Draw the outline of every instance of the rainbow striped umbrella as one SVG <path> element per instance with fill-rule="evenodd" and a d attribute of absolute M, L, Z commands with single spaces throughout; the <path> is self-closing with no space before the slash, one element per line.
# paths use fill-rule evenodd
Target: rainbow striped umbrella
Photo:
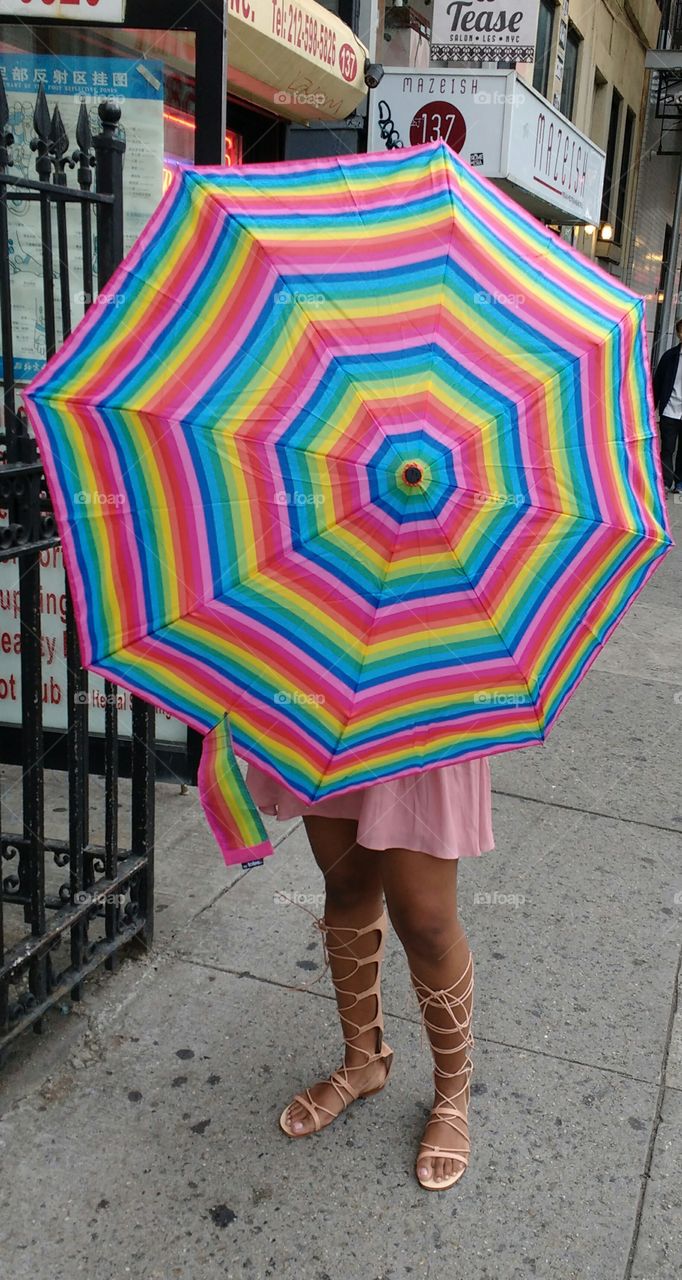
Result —
<path fill-rule="evenodd" d="M 650 393 L 642 300 L 549 232 L 440 143 L 379 155 L 225 169 L 180 169 L 151 222 L 95 306 L 29 389 L 26 403 L 44 458 L 76 607 L 85 665 L 154 702 L 205 734 L 199 777 L 202 800 L 227 862 L 256 861 L 271 850 L 233 754 L 261 766 L 308 803 L 386 778 L 542 741 L 619 619 L 670 546 Z"/>

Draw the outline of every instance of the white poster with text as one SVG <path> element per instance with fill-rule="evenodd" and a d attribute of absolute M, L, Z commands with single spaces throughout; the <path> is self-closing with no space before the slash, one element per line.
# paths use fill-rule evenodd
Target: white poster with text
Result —
<path fill-rule="evenodd" d="M 539 0 L 434 0 L 431 41 L 432 45 L 457 47 L 472 46 L 503 50 L 505 58 L 512 59 L 514 50 L 524 49 L 523 61 L 530 61 L 536 40 Z"/>
<path fill-rule="evenodd" d="M 68 157 L 76 148 L 76 126 L 81 103 L 86 102 L 93 135 L 101 129 L 97 109 L 102 99 L 113 100 L 121 109 L 120 131 L 126 142 L 123 171 L 124 247 L 128 252 L 161 198 L 163 187 L 163 65 L 157 61 L 133 62 L 111 58 L 41 56 L 0 53 L 0 72 L 9 104 L 9 126 L 14 137 L 12 174 L 22 178 L 36 179 L 35 154 L 29 146 L 34 135 L 33 116 L 39 83 L 44 85 L 50 114 L 57 105 L 69 140 Z M 8 197 L 10 280 L 14 332 L 15 380 L 27 383 L 42 367 L 46 355 L 39 206 L 13 193 Z M 84 313 L 80 209 L 71 205 L 67 210 L 67 232 L 71 285 L 71 313 L 72 329 Z M 58 296 L 58 264 L 54 262 L 55 290 Z M 59 343 L 60 309 L 57 301 L 56 316 Z"/>

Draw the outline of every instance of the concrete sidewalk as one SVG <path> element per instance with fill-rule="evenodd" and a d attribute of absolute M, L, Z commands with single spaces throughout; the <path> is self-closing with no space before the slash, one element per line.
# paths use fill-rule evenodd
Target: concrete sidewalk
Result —
<path fill-rule="evenodd" d="M 411 1170 L 432 1087 L 428 1051 L 419 1047 L 418 1013 L 401 950 L 391 937 L 385 969 L 386 1035 L 397 1052 L 390 1085 L 378 1098 L 357 1104 L 320 1137 L 292 1144 L 279 1130 L 276 1117 L 293 1092 L 338 1065 L 340 1042 L 329 977 L 303 995 L 287 987 L 312 981 L 322 967 L 320 940 L 307 915 L 278 897 L 300 895 L 320 915 L 322 887 L 299 824 L 276 828 L 277 854 L 259 870 L 225 872 L 195 797 L 159 787 L 157 940 L 154 951 L 88 983 L 82 1005 L 52 1016 L 44 1038 L 25 1037 L 6 1067 L 0 1141 L 3 1193 L 0 1258 L 6 1280 L 122 1280 L 238 1280 L 412 1280 L 677 1280 L 682 1270 L 682 1018 L 675 1018 L 682 921 L 682 797 L 679 790 L 682 713 L 682 552 L 673 551 L 579 690 L 546 747 L 494 759 L 496 852 L 461 867 L 461 909 L 478 965 L 471 1166 L 460 1187 L 440 1195 L 421 1192 Z M 682 541 L 682 504 L 670 510 L 678 541 Z M 48 811 L 63 806 L 57 778 Z"/>

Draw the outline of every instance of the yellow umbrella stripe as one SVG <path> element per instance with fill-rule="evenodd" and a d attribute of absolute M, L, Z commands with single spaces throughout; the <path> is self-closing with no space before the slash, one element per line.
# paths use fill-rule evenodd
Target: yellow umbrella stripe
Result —
<path fill-rule="evenodd" d="M 567 280 L 567 290 L 573 264 L 564 261 L 551 242 L 547 244 L 544 254 L 540 251 L 535 229 L 526 229 L 520 219 L 507 211 L 496 201 L 488 201 L 480 189 L 472 186 L 466 194 L 471 207 L 462 207 L 460 212 L 463 228 L 483 249 L 495 266 L 496 278 L 507 274 L 516 291 L 524 282 L 530 293 L 539 297 L 564 320 L 570 310 L 571 293 L 562 294 L 543 285 L 543 258 L 552 257 L 552 273 L 564 270 Z M 613 288 L 595 287 L 594 279 L 585 277 L 584 290 L 594 296 L 590 300 L 593 310 L 583 306 L 575 318 L 582 338 L 588 333 L 595 342 L 600 342 L 613 323 L 609 316 L 598 311 L 600 303 L 608 297 L 611 302 L 615 301 Z M 513 271 L 510 271 L 509 251 L 503 242 L 511 234 L 515 241 L 521 241 L 528 250 L 528 259 L 524 262 L 520 256 L 514 256 Z M 500 224 L 498 232 L 501 242 L 498 249 L 493 239 L 496 223 Z M 627 299 L 624 294 L 617 300 L 621 307 Z"/>
<path fill-rule="evenodd" d="M 553 714 L 557 698 L 565 689 L 565 673 L 572 679 L 576 679 L 586 658 L 594 649 L 595 634 L 599 634 L 604 625 L 615 613 L 623 608 L 632 590 L 631 570 L 617 586 L 606 592 L 601 607 L 592 614 L 589 626 L 585 625 L 581 642 L 575 648 L 570 660 L 561 666 L 556 666 L 544 679 L 542 694 L 542 703 L 546 709 L 541 719 L 543 726 Z M 637 559 L 643 564 L 647 562 L 648 553 L 646 547 Z"/>
<path fill-rule="evenodd" d="M 415 612 L 407 615 L 408 620 L 414 618 L 414 628 L 403 630 L 395 636 L 388 636 L 384 639 L 373 638 L 368 657 L 368 665 L 385 663 L 397 655 L 423 654 L 425 635 L 428 635 L 429 642 L 432 647 L 439 650 L 451 648 L 454 654 L 464 641 L 469 642 L 473 639 L 484 640 L 490 633 L 489 626 L 483 617 L 465 622 L 458 620 L 456 625 L 437 625 L 425 624 L 415 605 Z M 401 624 L 405 622 L 404 614 L 401 618 Z"/>
<path fill-rule="evenodd" d="M 555 627 L 546 633 L 543 644 L 536 654 L 533 667 L 529 674 L 529 682 L 533 682 L 541 675 L 547 664 L 551 653 L 566 624 L 565 618 L 559 619 Z M 625 535 L 625 539 L 619 539 L 608 554 L 603 555 L 600 565 L 600 576 L 603 581 L 607 581 L 617 560 L 622 553 L 624 541 L 634 541 L 629 535 Z M 572 611 L 579 617 L 584 611 L 587 598 L 594 591 L 594 580 L 586 580 L 572 598 Z M 626 585 L 615 590 L 606 588 L 604 595 L 604 613 L 610 615 L 614 612 L 614 600 L 618 598 L 618 590 L 625 597 L 632 588 L 631 575 L 628 573 Z M 591 627 L 586 629 L 585 644 L 587 648 L 594 643 L 594 635 Z"/>
<path fill-rule="evenodd" d="M 382 778 L 388 769 L 403 762 L 405 755 L 404 745 L 398 744 L 392 749 L 384 749 L 370 754 L 365 745 L 356 765 L 353 761 L 351 753 L 342 753 L 324 775 L 325 788 L 337 781 L 349 781 L 354 777 L 376 770 L 378 778 Z M 426 753 L 431 760 L 436 760 L 441 752 L 452 753 L 453 743 L 462 742 L 472 739 L 470 726 L 459 733 L 450 726 L 441 734 L 434 728 L 429 731 Z M 514 720 L 514 732 L 520 739 L 538 737 L 540 732 L 537 715 L 533 713 Z M 490 744 L 509 742 L 510 730 L 508 724 L 485 725 L 485 737 Z"/>
<path fill-rule="evenodd" d="M 201 189 L 222 204 L 227 203 L 229 207 L 248 206 L 252 202 L 261 209 L 264 197 L 271 199 L 281 212 L 285 212 L 287 207 L 280 204 L 280 187 L 276 180 L 260 185 L 257 180 L 249 181 L 249 173 L 242 173 L 236 180 L 227 172 L 224 177 L 214 179 L 203 173 L 201 177 Z M 357 166 L 351 174 L 340 175 L 330 169 L 329 176 L 315 174 L 314 199 L 337 195 L 341 191 L 348 192 L 349 183 L 352 190 L 367 192 L 380 188 L 385 179 L 384 175 L 366 172 Z M 400 167 L 397 163 L 391 175 L 391 192 L 408 192 L 423 176 L 415 171 L 409 173 L 401 172 Z M 445 155 L 425 156 L 423 167 L 431 173 L 448 176 L 450 165 Z M 291 192 L 291 185 L 283 182 L 281 188 L 282 196 L 286 198 Z"/>
<path fill-rule="evenodd" d="M 104 512 L 99 512 L 95 506 L 89 504 L 80 509 L 88 514 L 83 523 L 83 536 L 91 540 L 97 564 L 97 586 L 104 604 L 103 616 L 107 619 L 107 635 L 106 640 L 108 647 L 118 642 L 122 635 L 122 617 L 119 602 L 120 586 L 114 575 L 114 562 L 108 543 L 108 518 Z M 77 409 L 72 409 L 65 404 L 59 404 L 59 414 L 64 423 L 65 437 L 73 464 L 69 463 L 70 478 L 75 491 L 92 495 L 100 491 L 102 480 L 93 467 L 91 451 L 88 446 L 88 431 Z M 81 522 L 75 521 L 75 528 L 78 533 Z"/>
<path fill-rule="evenodd" d="M 144 510 L 153 513 L 153 520 L 147 523 L 153 528 L 153 534 L 147 529 L 145 540 L 151 539 L 154 547 L 146 546 L 146 550 L 152 553 L 152 569 L 156 568 L 156 590 L 163 592 L 164 616 L 175 617 L 179 611 L 178 579 L 175 570 L 176 558 L 177 528 L 168 507 L 165 478 L 157 464 L 157 450 L 150 443 L 147 431 L 138 412 L 115 410 L 109 410 L 116 415 L 116 420 L 129 436 L 131 446 L 126 450 L 127 456 L 135 459 L 134 467 L 125 479 L 129 497 L 138 491 L 143 490 L 143 501 L 139 504 Z"/>
<path fill-rule="evenodd" d="M 438 240 L 443 241 L 442 228 L 450 227 L 451 215 L 449 203 L 443 203 L 438 212 L 425 214 L 418 206 L 412 211 L 408 208 L 393 225 L 389 220 L 385 224 L 373 226 L 364 222 L 353 222 L 352 234 L 356 243 L 380 246 L 390 245 L 392 238 L 406 239 L 406 233 L 418 231 L 424 243 L 431 236 L 435 239 L 438 231 Z M 301 240 L 294 226 L 290 228 L 272 223 L 267 219 L 254 219 L 249 224 L 249 228 L 262 244 L 271 249 L 292 247 L 300 250 Z M 311 228 L 305 237 L 305 246 L 314 245 L 318 247 L 338 245 L 339 238 L 346 230 L 346 226 L 336 220 L 332 225 L 322 228 Z"/>
<path fill-rule="evenodd" d="M 473 307 L 469 299 L 455 294 L 446 281 L 444 293 L 444 308 L 450 312 L 455 328 L 464 331 L 475 331 L 479 344 L 483 348 L 488 347 L 515 369 L 520 367 L 540 383 L 548 378 L 548 362 L 538 353 L 530 349 L 510 330 L 504 331 L 496 307 Z"/>
<path fill-rule="evenodd" d="M 255 573 L 242 584 L 245 589 L 262 596 L 267 602 L 277 605 L 293 619 L 299 619 L 301 615 L 301 596 L 296 587 L 289 587 L 264 571 Z M 306 628 L 328 642 L 330 633 L 329 605 L 325 608 L 324 600 L 318 607 L 311 599 L 306 599 L 305 615 L 306 619 Z M 344 653 L 348 655 L 355 653 L 359 659 L 362 654 L 362 638 L 345 631 L 342 638 Z"/>
<path fill-rule="evenodd" d="M 221 279 L 206 301 L 199 318 L 194 316 L 190 306 L 185 312 L 186 326 L 182 340 L 178 340 L 172 349 L 173 372 L 181 377 L 183 368 L 190 363 L 192 354 L 219 322 L 246 266 L 251 248 L 245 237 L 230 256 L 229 262 Z M 168 382 L 169 368 L 165 360 L 160 360 L 155 374 L 151 372 L 144 382 L 144 397 L 139 403 L 140 408 L 153 404 Z M 178 264 L 176 260 L 170 260 L 164 277 L 172 281 L 173 272 Z M 135 305 L 144 311 L 145 301 L 143 293 Z M 135 328 L 135 315 L 133 311 L 129 324 L 131 328 Z"/>
<path fill-rule="evenodd" d="M 400 703 L 396 708 L 396 718 L 412 715 L 422 723 L 426 713 L 443 709 L 443 692 L 431 696 L 411 697 L 411 684 L 401 686 Z M 361 702 L 355 702 L 352 731 L 344 735 L 344 745 L 350 745 L 357 734 L 360 738 L 385 722 L 386 718 L 385 710 L 363 715 Z M 475 691 L 473 686 L 460 691 L 453 689 L 448 695 L 448 706 L 452 711 L 479 706 L 475 699 Z M 490 693 L 507 695 L 511 698 L 517 697 L 522 700 L 520 705 L 527 704 L 529 696 L 525 683 L 510 685 L 496 684 Z M 475 675 L 474 667 L 471 675 Z"/>
<path fill-rule="evenodd" d="M 174 623 L 169 641 L 176 635 L 184 640 L 198 653 L 204 645 L 212 657 L 222 656 L 232 672 L 240 672 L 243 678 L 249 676 L 249 687 L 266 695 L 271 690 L 274 710 L 279 705 L 274 702 L 274 694 L 287 694 L 293 696 L 302 691 L 300 686 L 287 678 L 281 670 L 274 672 L 270 664 L 259 658 L 255 652 L 247 649 L 239 639 L 233 639 L 227 630 L 218 637 L 213 630 L 203 625 L 199 618 L 183 618 Z M 315 703 L 314 710 L 315 722 L 332 735 L 338 735 L 344 724 L 327 703 Z M 222 712 L 226 709 L 219 698 L 215 699 L 208 696 L 205 705 Z M 238 702 L 230 711 L 230 720 L 238 723 L 239 707 Z"/>
<path fill-rule="evenodd" d="M 173 250 L 159 267 L 159 274 L 152 285 L 145 282 L 135 281 L 143 286 L 127 305 L 123 317 L 119 317 L 116 327 L 98 343 L 90 344 L 90 353 L 82 356 L 69 388 L 69 395 L 77 396 L 109 363 L 112 351 L 116 350 L 120 342 L 119 324 L 124 324 L 127 332 L 144 332 L 144 317 L 149 305 L 149 294 L 158 290 L 166 280 L 171 279 L 179 263 L 188 252 L 196 236 L 197 223 L 200 216 L 200 208 L 194 203 L 187 215 L 187 223 L 179 234 Z M 113 309 L 110 314 L 115 318 L 117 313 Z"/>

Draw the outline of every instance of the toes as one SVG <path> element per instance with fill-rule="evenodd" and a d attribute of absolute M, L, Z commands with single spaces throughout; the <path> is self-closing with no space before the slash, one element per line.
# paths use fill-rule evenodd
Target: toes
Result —
<path fill-rule="evenodd" d="M 306 1122 L 307 1114 L 301 1106 L 297 1103 L 292 1103 L 288 1109 L 286 1119 L 291 1130 L 297 1133 L 303 1133 L 306 1128 Z"/>
<path fill-rule="evenodd" d="M 459 1172 L 460 1166 L 456 1160 L 448 1158 L 438 1157 L 429 1158 L 423 1157 L 418 1160 L 416 1168 L 417 1176 L 420 1181 L 442 1183 L 448 1181 Z"/>

